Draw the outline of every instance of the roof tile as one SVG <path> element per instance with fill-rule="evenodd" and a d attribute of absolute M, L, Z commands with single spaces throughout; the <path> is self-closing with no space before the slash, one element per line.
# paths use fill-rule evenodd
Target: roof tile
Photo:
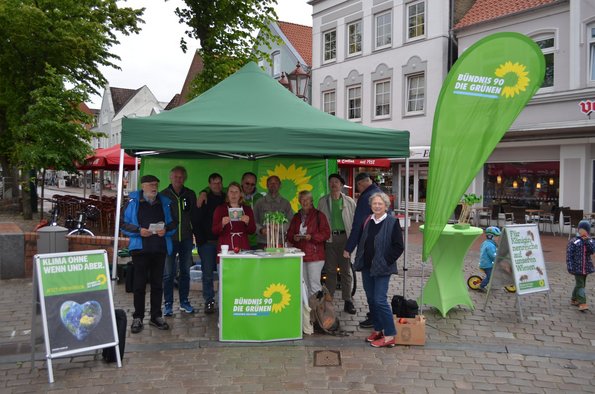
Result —
<path fill-rule="evenodd" d="M 288 22 L 278 21 L 278 25 L 283 33 L 307 64 L 306 64 L 309 68 L 312 64 L 312 27 L 292 23 Z"/>
<path fill-rule="evenodd" d="M 474 4 L 459 22 L 455 26 L 455 30 L 463 28 L 480 23 L 485 22 L 502 17 L 553 3 L 559 2 L 561 0 L 477 0 Z"/>

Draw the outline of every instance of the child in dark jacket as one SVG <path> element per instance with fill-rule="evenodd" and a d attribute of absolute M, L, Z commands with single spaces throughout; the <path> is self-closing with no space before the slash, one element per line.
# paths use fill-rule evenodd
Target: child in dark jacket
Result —
<path fill-rule="evenodd" d="M 575 276 L 575 282 L 576 284 L 571 297 L 571 304 L 577 306 L 581 312 L 586 312 L 588 308 L 585 289 L 587 275 L 595 271 L 591 257 L 595 250 L 595 242 L 589 236 L 591 227 L 590 222 L 586 220 L 581 220 L 577 227 L 578 232 L 574 238 L 569 241 L 567 248 L 567 268 L 569 273 Z"/>

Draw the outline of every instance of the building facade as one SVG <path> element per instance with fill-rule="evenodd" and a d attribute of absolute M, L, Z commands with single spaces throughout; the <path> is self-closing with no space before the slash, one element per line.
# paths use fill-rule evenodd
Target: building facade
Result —
<path fill-rule="evenodd" d="M 443 82 L 453 59 L 454 49 L 449 30 L 453 22 L 469 8 L 471 1 L 464 1 L 456 7 L 455 1 L 401 0 L 313 0 L 308 3 L 313 6 L 312 105 L 330 114 L 369 126 L 409 131 L 412 156 L 410 175 L 410 201 L 425 201 L 425 187 L 435 105 Z M 405 197 L 405 168 L 403 160 L 391 159 L 391 168 L 371 168 L 361 167 L 350 169 L 353 173 L 364 170 L 371 172 L 383 188 L 400 200 Z"/>
<path fill-rule="evenodd" d="M 92 148 L 106 148 L 121 143 L 122 118 L 126 117 L 137 116 L 139 117 L 146 116 L 161 112 L 164 108 L 165 104 L 158 101 L 148 87 L 144 86 L 138 89 L 130 89 L 111 87 L 108 84 L 105 88 L 99 113 L 97 117 L 97 125 L 92 131 L 104 133 L 106 136 L 96 139 L 92 142 Z"/>
<path fill-rule="evenodd" d="M 595 19 L 595 0 L 547 0 L 527 2 L 516 2 L 496 0 L 478 0 L 455 28 L 460 54 L 480 39 L 493 33 L 509 31 L 519 32 L 533 39 L 543 51 L 546 62 L 545 82 L 508 131 L 470 187 L 470 191 L 484 196 L 484 205 L 496 205 L 502 202 L 536 209 L 545 204 L 561 206 L 593 212 L 595 208 L 594 186 L 595 180 L 595 119 L 591 119 L 591 112 L 595 110 Z"/>

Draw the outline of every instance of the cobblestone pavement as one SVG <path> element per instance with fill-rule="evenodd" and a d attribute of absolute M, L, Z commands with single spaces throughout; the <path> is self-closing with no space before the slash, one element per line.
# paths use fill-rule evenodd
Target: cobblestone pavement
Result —
<path fill-rule="evenodd" d="M 127 330 L 126 352 L 121 370 L 90 355 L 54 360 L 55 383 L 48 384 L 42 341 L 38 333 L 35 368 L 31 371 L 30 331 L 31 327 L 32 287 L 30 280 L 1 280 L 0 286 L 0 393 L 42 392 L 89 393 L 134 392 L 306 392 L 310 393 L 357 392 L 451 393 L 479 391 L 536 393 L 549 392 L 595 392 L 595 319 L 592 311 L 583 314 L 569 304 L 569 296 L 575 281 L 565 271 L 564 254 L 567 237 L 541 235 L 551 292 L 552 314 L 548 313 L 548 299 L 543 293 L 523 297 L 525 319 L 519 322 L 515 295 L 496 288 L 484 310 L 485 294 L 470 292 L 476 307 L 473 311 L 465 307 L 453 308 L 444 319 L 436 309 L 425 307 L 423 312 L 427 319 L 427 341 L 424 347 L 398 347 L 391 349 L 373 349 L 363 342 L 369 330 L 359 328 L 357 323 L 365 318 L 366 306 L 363 290 L 359 287 L 355 297 L 357 315 L 349 315 L 342 311 L 342 302 L 336 302 L 342 327 L 351 334 L 345 338 L 320 335 L 305 336 L 303 340 L 266 344 L 218 343 L 217 317 L 204 315 L 200 291 L 191 290 L 191 302 L 201 310 L 191 316 L 177 311 L 168 320 L 172 330 L 160 331 L 146 324 L 143 333 L 133 335 Z M 422 267 L 420 237 L 415 226 L 411 234 L 406 289 L 407 298 L 417 298 L 431 271 L 431 264 Z M 314 367 L 314 351 L 333 350 L 340 352 L 341 366 Z M 116 307 L 126 309 L 130 324 L 132 309 L 132 295 L 125 293 L 123 284 L 117 284 L 114 295 Z M 478 246 L 477 241 L 466 256 L 464 278 L 477 272 Z M 403 275 L 398 275 L 391 280 L 390 294 L 403 294 Z M 595 298 L 594 277 L 589 277 L 586 293 Z"/>

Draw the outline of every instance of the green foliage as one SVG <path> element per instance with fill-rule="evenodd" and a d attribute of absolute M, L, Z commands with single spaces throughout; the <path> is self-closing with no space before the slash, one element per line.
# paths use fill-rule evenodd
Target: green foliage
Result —
<path fill-rule="evenodd" d="M 87 97 L 84 87 L 77 87 L 68 90 L 64 88 L 62 78 L 56 74 L 54 69 L 48 66 L 47 74 L 42 77 L 43 81 L 38 82 L 40 86 L 30 94 L 33 101 L 22 118 L 23 123 L 15 127 L 14 135 L 19 142 L 12 152 L 11 162 L 15 163 L 21 167 L 25 165 L 30 168 L 58 168 L 74 171 L 74 160 L 81 162 L 92 152 L 89 144 L 94 134 L 84 126 L 92 124 L 92 117 L 81 111 L 76 103 L 84 102 Z"/>
<path fill-rule="evenodd" d="M 279 42 L 278 37 L 274 36 L 269 27 L 270 22 L 276 21 L 277 16 L 273 6 L 277 4 L 277 0 L 185 0 L 187 8 L 176 8 L 176 15 L 180 18 L 180 22 L 188 24 L 187 37 L 200 40 L 200 48 L 199 52 L 202 57 L 204 66 L 203 71 L 194 79 L 190 96 L 194 97 L 207 90 L 235 72 L 249 61 L 257 62 L 262 59 L 270 60 L 268 54 L 259 48 L 271 48 L 271 43 Z M 182 50 L 186 51 L 188 44 L 183 37 L 181 43 Z M 258 31 L 258 35 L 253 34 Z"/>
<path fill-rule="evenodd" d="M 1 0 L 0 5 L 0 131 L 0 161 L 14 167 L 27 168 L 56 166 L 66 168 L 66 162 L 79 158 L 86 152 L 90 136 L 78 122 L 86 121 L 76 109 L 77 105 L 85 99 L 88 92 L 97 93 L 97 88 L 107 83 L 98 67 L 105 66 L 118 68 L 114 62 L 120 59 L 109 50 L 118 43 L 115 32 L 125 34 L 138 33 L 143 11 L 119 7 L 116 0 Z M 68 90 L 63 86 L 66 82 L 75 88 Z"/>
<path fill-rule="evenodd" d="M 265 213 L 264 223 L 267 224 L 283 224 L 288 222 L 288 220 L 285 215 L 282 211 L 271 211 Z"/>
<path fill-rule="evenodd" d="M 461 200 L 461 203 L 468 206 L 471 206 L 481 201 L 483 197 L 477 195 L 473 193 L 469 194 L 464 194 Z"/>

